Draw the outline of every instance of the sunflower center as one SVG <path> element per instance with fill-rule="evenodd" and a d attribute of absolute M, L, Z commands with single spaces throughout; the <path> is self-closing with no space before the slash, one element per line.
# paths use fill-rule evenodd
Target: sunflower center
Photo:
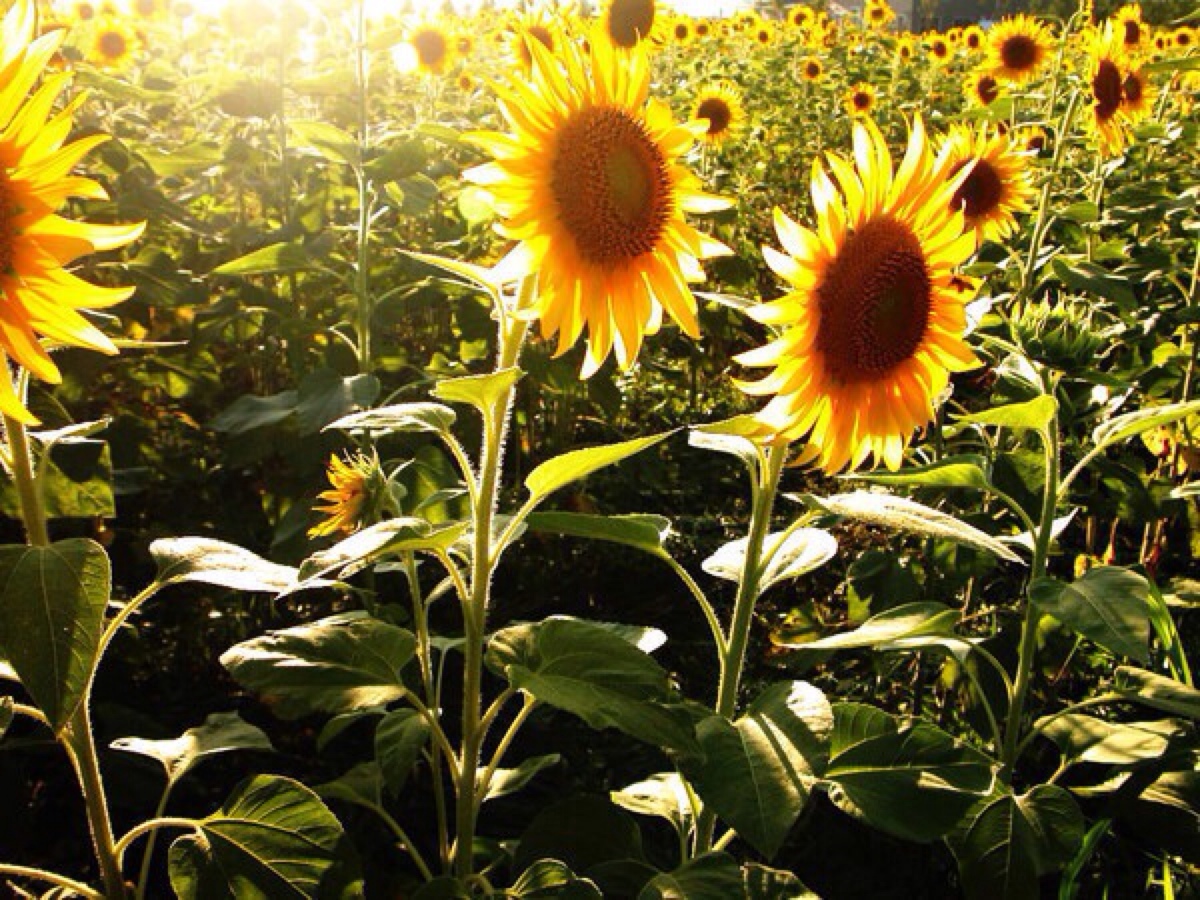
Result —
<path fill-rule="evenodd" d="M 127 46 L 125 38 L 119 33 L 115 31 L 105 31 L 98 37 L 98 49 L 105 58 L 112 59 L 119 59 L 125 55 Z"/>
<path fill-rule="evenodd" d="M 977 159 L 969 175 L 953 196 L 951 206 L 956 209 L 961 207 L 968 222 L 974 221 L 994 210 L 1003 199 L 1004 183 L 994 166 L 984 159 Z M 950 174 L 951 178 L 965 167 L 968 161 L 963 161 L 953 167 Z"/>
<path fill-rule="evenodd" d="M 608 23 L 608 32 L 610 37 L 617 46 L 630 49 L 635 46 L 651 32 L 655 16 L 655 0 L 613 0 L 609 10 Z"/>
<path fill-rule="evenodd" d="M 1000 57 L 1005 67 L 1013 71 L 1022 72 L 1029 70 L 1036 64 L 1037 58 L 1038 45 L 1034 39 L 1026 35 L 1018 34 L 1010 37 L 1002 43 L 1000 50 Z"/>
<path fill-rule="evenodd" d="M 552 165 L 551 188 L 559 219 L 574 239 L 581 256 L 590 263 L 610 266 L 651 251 L 656 246 L 672 208 L 673 193 L 667 164 L 662 152 L 640 122 L 623 109 L 612 107 L 592 107 L 577 114 L 560 129 Z"/>
<path fill-rule="evenodd" d="M 0 170 L 0 274 L 8 274 L 14 271 L 15 244 L 19 234 L 17 219 L 21 212 L 7 175 Z"/>
<path fill-rule="evenodd" d="M 1092 90 L 1095 101 L 1094 105 L 1095 115 L 1102 120 L 1106 120 L 1112 117 L 1120 107 L 1123 95 L 1123 80 L 1120 72 L 1115 63 L 1108 59 L 1102 59 L 1099 63 L 1092 81 Z"/>
<path fill-rule="evenodd" d="M 435 68 L 441 64 L 445 58 L 447 51 L 446 37 L 434 30 L 424 30 L 416 34 L 412 40 L 412 45 L 422 66 L 426 68 Z"/>
<path fill-rule="evenodd" d="M 1139 78 L 1130 73 L 1125 79 L 1123 83 L 1123 91 L 1126 102 L 1132 105 L 1138 104 L 1142 98 L 1143 94 L 1142 84 Z"/>
<path fill-rule="evenodd" d="M 720 97 L 707 97 L 697 106 L 696 117 L 709 120 L 707 135 L 714 136 L 722 134 L 729 128 L 732 118 L 732 112 L 727 102 Z"/>
<path fill-rule="evenodd" d="M 979 98 L 985 105 L 989 105 L 995 101 L 999 95 L 999 85 L 996 79 L 989 74 L 984 74 L 978 80 L 976 84 L 977 94 Z"/>
<path fill-rule="evenodd" d="M 816 344 L 831 377 L 842 383 L 856 383 L 877 378 L 911 357 L 924 339 L 932 306 L 932 284 L 920 242 L 908 227 L 888 218 L 875 218 L 848 238 L 816 289 L 820 316 Z"/>

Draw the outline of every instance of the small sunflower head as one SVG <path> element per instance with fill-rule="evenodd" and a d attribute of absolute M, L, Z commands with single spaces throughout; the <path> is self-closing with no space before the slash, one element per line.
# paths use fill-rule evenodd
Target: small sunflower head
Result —
<path fill-rule="evenodd" d="M 317 496 L 324 504 L 314 508 L 326 518 L 308 530 L 309 537 L 348 535 L 378 520 L 387 489 L 386 480 L 376 457 L 359 453 L 344 459 L 336 455 L 332 455 L 326 472 L 330 487 Z"/>

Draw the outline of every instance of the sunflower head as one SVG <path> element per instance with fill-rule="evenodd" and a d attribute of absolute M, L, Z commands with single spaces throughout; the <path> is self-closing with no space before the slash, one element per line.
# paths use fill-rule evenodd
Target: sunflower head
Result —
<path fill-rule="evenodd" d="M 308 535 L 312 537 L 348 535 L 373 522 L 378 515 L 380 503 L 386 490 L 386 481 L 376 458 L 359 453 L 344 459 L 335 454 L 331 458 L 326 472 L 330 487 L 317 496 L 324 504 L 315 507 L 315 511 L 324 515 L 325 519 L 309 529 Z"/>
<path fill-rule="evenodd" d="M 1026 153 L 1017 151 L 1008 134 L 982 126 L 975 130 L 962 125 L 952 127 L 943 144 L 939 161 L 946 169 L 948 178 L 953 178 L 963 171 L 969 171 L 964 180 L 960 177 L 958 186 L 951 198 L 952 208 L 962 210 L 967 228 L 974 230 L 979 241 L 1003 239 L 1016 229 L 1016 214 L 1027 211 L 1034 192 Z"/>
<path fill-rule="evenodd" d="M 846 92 L 843 103 L 844 108 L 851 117 L 863 117 L 870 114 L 875 104 L 875 91 L 871 85 L 861 82 L 849 88 Z"/>
<path fill-rule="evenodd" d="M 659 39 L 658 29 L 664 20 L 657 8 L 657 0 L 608 0 L 599 23 L 598 33 L 615 47 L 628 50 L 648 41 Z"/>
<path fill-rule="evenodd" d="M 60 383 L 62 375 L 41 341 L 54 345 L 83 347 L 111 354 L 118 352 L 113 342 L 80 313 L 89 309 L 115 305 L 132 294 L 132 289 L 101 287 L 85 282 L 67 270 L 81 256 L 122 247 L 138 237 L 144 226 L 92 225 L 60 217 L 55 212 L 69 199 L 108 199 L 105 190 L 93 180 L 70 173 L 85 154 L 108 138 L 95 134 L 67 143 L 80 98 L 53 113 L 54 104 L 69 82 L 68 74 L 50 74 L 29 94 L 61 45 L 65 32 L 60 28 L 35 37 L 33 5 L 29 0 L 18 0 L 8 11 L 0 28 L 0 46 L 7 78 L 0 87 L 0 193 L 0 347 L 0 365 L 11 360 L 37 378 L 50 383 Z M 14 391 L 11 379 L 0 377 L 0 412 L 25 423 L 37 423 Z"/>
<path fill-rule="evenodd" d="M 1047 25 L 1034 17 L 1021 14 L 1003 20 L 992 27 L 988 34 L 988 65 L 999 76 L 1015 82 L 1024 82 L 1033 78 L 1041 69 L 1048 57 L 1053 43 L 1053 38 Z"/>
<path fill-rule="evenodd" d="M 502 222 L 497 231 L 517 243 L 506 268 L 516 277 L 537 274 L 537 314 L 544 335 L 558 335 L 558 351 L 565 352 L 588 330 L 587 375 L 595 371 L 612 351 L 623 368 L 633 364 L 645 335 L 658 330 L 664 311 L 691 336 L 698 336 L 696 302 L 687 283 L 704 278 L 699 261 L 729 250 L 691 227 L 682 214 L 726 208 L 728 202 L 702 192 L 697 178 L 683 164 L 681 159 L 710 126 L 706 119 L 677 125 L 664 105 L 649 98 L 650 64 L 642 48 L 621 52 L 606 41 L 595 41 L 587 52 L 568 42 L 554 58 L 539 44 L 531 44 L 535 61 L 530 77 L 515 78 L 499 88 L 501 109 L 514 133 L 475 133 L 468 138 L 494 156 L 494 161 L 468 171 L 465 177 L 487 188 Z"/>
<path fill-rule="evenodd" d="M 750 316 L 776 329 L 774 340 L 739 357 L 743 365 L 774 369 L 762 381 L 740 385 L 748 394 L 773 396 L 756 418 L 772 432 L 788 440 L 807 439 L 809 456 L 827 473 L 859 466 L 870 456 L 896 470 L 913 433 L 931 420 L 934 401 L 948 386 L 948 374 L 975 366 L 975 356 L 961 338 L 966 327 L 965 302 L 970 297 L 953 271 L 974 252 L 975 239 L 950 201 L 962 178 L 948 179 L 933 159 L 920 119 L 914 123 L 903 162 L 894 167 L 882 135 L 869 119 L 855 123 L 853 160 L 830 153 L 831 179 L 819 161 L 814 162 L 811 188 L 817 226 L 810 231 L 776 209 L 775 225 L 784 254 L 764 247 L 766 261 L 792 288 L 783 298 L 752 308 Z"/>
<path fill-rule="evenodd" d="M 707 128 L 701 136 L 701 140 L 710 145 L 718 145 L 727 141 L 741 128 L 744 118 L 740 92 L 735 84 L 728 81 L 721 81 L 698 91 L 692 111 L 692 119 L 707 121 Z"/>

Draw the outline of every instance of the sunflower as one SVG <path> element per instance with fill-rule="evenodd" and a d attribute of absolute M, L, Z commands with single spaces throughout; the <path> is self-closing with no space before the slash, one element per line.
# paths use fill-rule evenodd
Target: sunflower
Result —
<path fill-rule="evenodd" d="M 1090 126 L 1102 155 L 1115 156 L 1123 150 L 1130 138 L 1129 120 L 1122 108 L 1125 100 L 1125 81 L 1129 71 L 1128 62 L 1120 37 L 1109 22 L 1104 29 L 1096 32 L 1091 38 L 1088 54 L 1088 76 L 1092 98 Z"/>
<path fill-rule="evenodd" d="M 1009 136 L 995 131 L 990 132 L 985 124 L 974 130 L 967 126 L 959 125 L 951 128 L 943 144 L 938 162 L 951 178 L 969 166 L 970 172 L 954 192 L 950 202 L 954 209 L 962 209 L 967 229 L 973 229 L 979 242 L 1003 239 L 1015 230 L 1017 213 L 1027 211 L 1034 192 L 1026 156 L 1015 149 Z"/>
<path fill-rule="evenodd" d="M 55 212 L 68 198 L 107 199 L 104 189 L 93 180 L 69 174 L 84 155 L 107 139 L 106 135 L 90 135 L 65 145 L 81 96 L 54 115 L 51 107 L 70 81 L 67 74 L 48 75 L 30 97 L 29 92 L 61 44 L 66 33 L 59 28 L 34 39 L 35 15 L 29 0 L 18 0 L 5 16 L 0 37 L 0 68 L 4 73 L 0 95 L 0 257 L 0 289 L 6 302 L 0 305 L 0 363 L 10 358 L 39 380 L 59 384 L 62 375 L 38 337 L 59 345 L 83 347 L 111 354 L 118 352 L 113 343 L 78 311 L 117 304 L 131 295 L 134 289 L 102 287 L 85 282 L 63 268 L 85 254 L 118 248 L 137 238 L 145 225 L 120 226 L 87 224 L 59 217 Z M 25 423 L 37 423 L 14 392 L 11 379 L 0 376 L 0 412 Z"/>
<path fill-rule="evenodd" d="M 975 237 L 949 202 L 962 178 L 946 179 L 933 160 L 920 118 L 914 122 L 903 162 L 894 170 L 884 138 L 870 119 L 855 124 L 853 161 L 832 153 L 827 159 L 837 185 L 814 160 L 811 189 L 818 227 L 810 231 L 776 209 L 775 226 L 786 254 L 764 247 L 766 263 L 792 286 L 781 299 L 753 307 L 750 316 L 782 331 L 766 345 L 737 357 L 742 365 L 775 369 L 761 381 L 740 385 L 749 395 L 774 395 L 756 417 L 765 427 L 788 440 L 808 439 L 808 455 L 827 473 L 858 467 L 870 456 L 897 470 L 913 432 L 932 419 L 934 399 L 947 387 L 949 372 L 967 370 L 978 362 L 962 338 L 966 325 L 965 303 L 969 296 L 953 273 L 975 250 Z"/>
<path fill-rule="evenodd" d="M 801 61 L 800 66 L 800 74 L 802 79 L 809 82 L 815 82 L 821 79 L 824 73 L 823 65 L 820 59 L 816 57 L 810 56 Z"/>
<path fill-rule="evenodd" d="M 432 75 L 441 74 L 447 67 L 452 55 L 452 42 L 450 34 L 444 29 L 433 23 L 419 25 L 411 32 L 407 43 L 412 49 L 417 70 Z"/>
<path fill-rule="evenodd" d="M 1123 6 L 1112 16 L 1115 31 L 1120 35 L 1122 44 L 1127 53 L 1134 55 L 1144 52 L 1148 48 L 1150 35 L 1149 28 L 1142 20 L 1142 12 L 1139 4 L 1134 3 Z"/>
<path fill-rule="evenodd" d="M 849 88 L 844 96 L 843 105 L 847 113 L 854 117 L 868 116 L 875 105 L 875 92 L 871 85 L 861 82 Z"/>
<path fill-rule="evenodd" d="M 307 534 L 311 537 L 329 536 L 354 533 L 366 523 L 372 503 L 382 480 L 377 461 L 360 453 L 344 460 L 336 455 L 332 455 L 326 472 L 331 488 L 319 494 L 317 498 L 327 505 L 314 507 L 315 511 L 325 515 L 326 519 L 310 528 Z"/>
<path fill-rule="evenodd" d="M 95 65 L 117 69 L 122 68 L 129 63 L 138 44 L 138 37 L 136 32 L 122 20 L 115 18 L 106 18 L 99 22 L 93 35 L 87 58 Z"/>
<path fill-rule="evenodd" d="M 999 98 L 1002 92 L 1001 85 L 997 78 L 987 69 L 978 69 L 968 75 L 964 85 L 964 93 L 970 103 L 977 106 L 985 107 L 989 106 Z"/>
<path fill-rule="evenodd" d="M 707 130 L 700 136 L 702 141 L 710 145 L 718 145 L 728 140 L 742 125 L 744 115 L 739 89 L 730 81 L 721 81 L 698 92 L 692 112 L 692 119 L 707 121 Z"/>
<path fill-rule="evenodd" d="M 658 329 L 664 310 L 689 336 L 698 336 L 696 302 L 686 282 L 704 278 L 698 260 L 730 252 L 727 247 L 697 232 L 683 220 L 683 212 L 706 212 L 726 208 L 729 202 L 701 191 L 699 181 L 679 160 L 709 127 L 703 119 L 677 126 L 663 103 L 649 99 L 650 65 L 645 51 L 618 52 L 605 41 L 594 41 L 587 55 L 574 44 L 565 44 L 556 58 L 534 43 L 534 65 L 530 79 L 516 78 L 500 89 L 501 110 L 515 134 L 475 133 L 468 138 L 494 156 L 496 161 L 468 170 L 466 178 L 489 189 L 503 223 L 497 228 L 504 237 L 521 242 L 508 258 L 510 272 L 538 275 L 537 309 L 545 336 L 558 334 L 558 352 L 565 352 L 588 329 L 585 376 L 592 374 L 613 350 L 622 368 L 633 364 L 644 336 Z"/>
<path fill-rule="evenodd" d="M 1036 75 L 1048 56 L 1053 43 L 1053 38 L 1048 27 L 1038 19 L 1021 14 L 1005 19 L 990 28 L 988 35 L 988 64 L 997 75 L 1014 82 L 1024 82 Z"/>
<path fill-rule="evenodd" d="M 608 0 L 600 24 L 599 30 L 615 47 L 630 49 L 644 42 L 659 38 L 656 27 L 661 25 L 663 18 L 657 15 L 657 0 Z"/>

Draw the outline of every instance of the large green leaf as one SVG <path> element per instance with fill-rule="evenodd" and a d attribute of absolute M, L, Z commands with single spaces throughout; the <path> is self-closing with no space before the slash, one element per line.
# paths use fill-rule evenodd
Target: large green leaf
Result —
<path fill-rule="evenodd" d="M 727 900 L 741 895 L 743 883 L 742 873 L 736 861 L 726 853 L 706 853 L 688 861 L 672 872 L 659 874 L 650 880 L 638 895 L 637 900 Z"/>
<path fill-rule="evenodd" d="M 388 434 L 408 432 L 449 433 L 456 420 L 456 414 L 452 408 L 440 404 L 425 402 L 415 402 L 371 409 L 351 414 L 336 420 L 325 426 L 325 430 L 335 429 L 350 432 L 367 432 L 380 436 Z"/>
<path fill-rule="evenodd" d="M 932 538 L 952 541 L 987 551 L 1004 560 L 1019 562 L 1020 558 L 1000 541 L 955 517 L 912 500 L 890 494 L 871 491 L 857 491 L 822 498 L 811 495 L 785 495 L 812 508 L 890 529 L 909 532 Z"/>
<path fill-rule="evenodd" d="M 394 701 L 406 693 L 401 671 L 414 654 L 416 640 L 409 631 L 359 613 L 351 613 L 275 632 L 235 645 L 220 658 L 222 663 L 240 684 L 259 693 L 280 717 L 291 719 L 317 712 L 340 713 L 352 709 L 369 707 Z"/>
<path fill-rule="evenodd" d="M 1080 578 L 1069 584 L 1050 578 L 1037 579 L 1029 588 L 1031 600 L 1042 610 L 1052 615 L 1066 626 L 1116 654 L 1128 657 L 1145 664 L 1150 661 L 1149 648 L 1150 629 L 1148 599 L 1149 585 L 1141 575 L 1123 568 L 1103 566 L 1089 570 Z"/>
<path fill-rule="evenodd" d="M 277 776 L 255 776 L 238 787 L 219 811 L 198 823 L 197 833 L 176 839 L 169 850 L 170 883 L 181 900 L 313 900 L 328 893 L 325 886 L 339 860 L 343 832 L 340 823 L 313 792 L 295 781 Z"/>
<path fill-rule="evenodd" d="M 150 545 L 150 552 L 158 567 L 156 581 L 163 586 L 187 582 L 198 582 L 240 591 L 280 593 L 294 587 L 297 581 L 297 573 L 295 569 L 270 562 L 239 546 L 205 537 L 183 537 L 157 540 Z"/>
<path fill-rule="evenodd" d="M 935 635 L 944 636 L 951 635 L 960 617 L 959 612 L 939 603 L 929 602 L 918 602 L 898 606 L 872 617 L 857 628 L 810 642 L 783 646 L 796 646 L 808 650 L 823 650 L 871 647 L 913 637 Z"/>
<path fill-rule="evenodd" d="M 1038 877 L 1058 870 L 1074 856 L 1083 838 L 1085 823 L 1083 816 L 1069 792 L 1055 785 L 1040 785 L 1022 796 L 1004 793 L 978 804 L 949 842 L 959 864 L 960 874 L 967 900 L 1026 900 L 1039 895 Z"/>
<path fill-rule="evenodd" d="M 1169 720 L 1123 723 L 1113 723 L 1080 713 L 1069 713 L 1052 717 L 1038 723 L 1042 734 L 1057 745 L 1064 758 L 1064 763 L 1082 762 L 1100 764 L 1126 765 L 1162 757 L 1168 748 L 1171 737 L 1182 730 L 1180 724 Z"/>
<path fill-rule="evenodd" d="M 733 722 L 719 716 L 710 716 L 696 727 L 703 756 L 682 758 L 682 769 L 700 798 L 743 838 L 768 858 L 775 854 L 802 811 L 820 772 L 825 768 L 833 722 L 833 712 L 821 690 L 799 681 L 772 685 L 751 706 L 745 716 Z"/>
<path fill-rule="evenodd" d="M 670 521 L 664 517 L 650 514 L 636 514 L 609 516 L 554 511 L 530 514 L 526 522 L 531 530 L 576 537 L 606 541 L 634 547 L 655 556 L 662 557 L 666 555 L 663 542 L 670 530 Z"/>
<path fill-rule="evenodd" d="M 1200 721 L 1200 691 L 1173 679 L 1137 668 L 1123 666 L 1116 669 L 1114 689 L 1129 698 L 1152 708 Z"/>
<path fill-rule="evenodd" d="M 824 776 L 831 786 L 831 798 L 844 810 L 893 835 L 913 841 L 931 841 L 948 833 L 973 804 L 989 792 L 994 782 L 994 765 L 987 756 L 931 725 L 923 724 L 863 739 L 832 757 Z"/>
<path fill-rule="evenodd" d="M 100 545 L 88 539 L 71 539 L 44 546 L 8 545 L 0 548 L 0 650 L 54 730 L 61 731 L 83 701 L 99 659 L 105 612 L 110 598 L 111 582 L 109 557 Z"/>
<path fill-rule="evenodd" d="M 619 443 L 571 451 L 551 459 L 537 466 L 525 479 L 525 485 L 534 501 L 542 499 L 555 491 L 596 471 L 621 461 L 663 441 L 674 432 L 669 432 Z"/>
<path fill-rule="evenodd" d="M 600 625 L 566 617 L 552 617 L 538 623 L 514 626 L 495 633 L 489 643 L 486 657 L 487 665 L 517 688 L 550 705 L 571 712 L 595 728 L 616 727 L 634 737 L 653 744 L 682 750 L 696 746 L 688 715 L 665 704 L 671 699 L 669 674 L 646 653 L 615 632 Z"/>
<path fill-rule="evenodd" d="M 856 473 L 845 476 L 850 479 L 885 485 L 899 485 L 917 487 L 962 488 L 988 490 L 992 487 L 987 472 L 988 463 L 985 457 L 974 455 L 961 455 L 943 459 L 927 465 L 907 467 L 895 472 L 880 472 Z"/>
<path fill-rule="evenodd" d="M 762 557 L 767 562 L 760 575 L 759 591 L 764 592 L 777 583 L 799 577 L 822 566 L 836 555 L 838 547 L 836 539 L 829 532 L 815 528 L 797 528 L 768 535 L 764 539 Z M 741 538 L 725 544 L 702 563 L 702 567 L 708 574 L 735 582 L 740 581 L 744 567 L 748 538 Z"/>
<path fill-rule="evenodd" d="M 398 709 L 387 714 L 378 724 L 375 734 L 375 755 L 387 789 L 394 795 L 399 793 L 429 740 L 431 728 L 426 718 L 413 709 Z"/>
<path fill-rule="evenodd" d="M 176 739 L 154 740 L 132 737 L 118 739 L 112 742 L 112 748 L 153 758 L 163 766 L 169 783 L 174 784 L 204 758 L 234 750 L 272 750 L 273 746 L 265 733 L 260 729 L 246 722 L 236 713 L 213 713 L 208 716 L 203 725 L 189 729 Z"/>

